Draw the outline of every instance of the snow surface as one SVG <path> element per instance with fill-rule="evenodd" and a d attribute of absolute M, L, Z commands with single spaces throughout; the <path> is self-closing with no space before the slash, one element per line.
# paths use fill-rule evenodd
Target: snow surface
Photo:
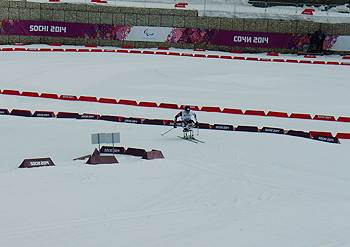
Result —
<path fill-rule="evenodd" d="M 265 7 L 266 2 L 262 1 L 253 1 L 257 5 L 262 5 L 259 7 L 254 6 L 246 0 L 225 1 L 217 0 L 188 0 L 179 2 L 184 3 L 188 3 L 184 9 L 197 10 L 199 16 L 225 17 L 232 18 L 236 17 L 241 18 L 257 18 L 289 20 L 309 21 L 323 23 L 350 23 L 350 11 L 349 4 L 339 5 L 318 5 L 307 4 L 296 6 L 292 3 L 283 3 L 287 6 L 273 6 Z M 176 4 L 180 1 L 170 0 L 148 0 L 144 1 L 136 0 L 125 0 L 121 1 L 117 0 L 110 0 L 106 3 L 97 3 L 97 5 L 136 7 L 143 8 L 159 8 L 174 9 Z M 87 0 L 61 0 L 62 3 L 80 3 L 91 4 L 91 1 Z M 312 15 L 302 14 L 305 9 L 313 9 L 314 11 Z M 30 0 L 34 2 L 47 2 L 47 0 Z M 180 10 L 184 8 L 176 8 Z"/>
<path fill-rule="evenodd" d="M 196 144 L 176 138 L 182 133 L 180 128 L 161 136 L 169 127 L 91 120 L 29 118 L 1 115 L 0 144 L 1 155 L 0 170 L 0 246 L 187 246 L 350 246 L 350 195 L 349 140 L 341 140 L 341 144 L 333 144 L 286 135 L 208 130 L 200 129 L 197 138 L 205 140 L 205 144 Z M 135 100 L 234 108 L 307 113 L 340 116 L 349 116 L 350 108 L 348 101 L 350 88 L 348 82 L 349 66 L 280 63 L 155 55 L 108 53 L 27 52 L 1 52 L 0 64 L 1 72 L 1 89 L 80 95 Z M 172 119 L 178 110 L 44 99 L 0 94 L 0 108 L 30 110 L 65 111 L 160 119 Z M 225 114 L 221 113 L 197 112 L 198 118 L 202 123 L 265 126 L 307 131 L 349 132 L 349 123 Z M 146 160 L 131 156 L 115 155 L 120 163 L 112 165 L 89 165 L 73 159 L 93 152 L 96 145 L 91 144 L 90 134 L 101 132 L 121 132 L 121 142 L 118 146 L 161 150 L 166 159 Z M 17 169 L 24 158 L 51 157 L 56 166 L 27 169 Z M 341 56 L 319 56 L 318 60 L 341 61 Z M 279 55 L 285 58 L 295 58 L 295 55 Z M 267 54 L 255 54 L 263 58 Z"/>

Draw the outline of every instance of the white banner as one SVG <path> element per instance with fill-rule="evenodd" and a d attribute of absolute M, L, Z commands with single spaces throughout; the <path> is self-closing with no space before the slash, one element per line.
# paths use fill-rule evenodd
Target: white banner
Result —
<path fill-rule="evenodd" d="M 140 26 L 133 26 L 131 29 L 130 33 L 128 35 L 125 40 L 136 41 L 148 41 L 161 42 L 165 42 L 167 39 L 167 37 L 171 32 L 173 28 L 171 27 L 160 27 Z"/>
<path fill-rule="evenodd" d="M 336 41 L 333 46 L 332 46 L 330 50 L 339 51 L 350 51 L 350 36 L 338 36 Z"/>

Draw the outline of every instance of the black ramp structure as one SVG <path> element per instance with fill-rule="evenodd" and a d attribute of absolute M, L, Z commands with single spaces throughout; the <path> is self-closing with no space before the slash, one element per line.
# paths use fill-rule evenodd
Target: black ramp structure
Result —
<path fill-rule="evenodd" d="M 145 149 L 133 148 L 128 147 L 128 148 L 125 153 L 125 154 L 130 155 L 137 156 L 141 156 L 141 157 L 146 153 Z"/>
<path fill-rule="evenodd" d="M 104 164 L 113 164 L 118 163 L 117 158 L 116 160 L 115 156 L 91 156 L 86 163 L 87 164 L 93 165 Z"/>
<path fill-rule="evenodd" d="M 160 158 L 164 158 L 164 157 L 161 151 L 159 150 L 151 150 L 153 151 L 149 151 L 145 153 L 142 157 L 142 159 L 147 159 L 147 160 Z"/>
<path fill-rule="evenodd" d="M 55 165 L 51 159 L 52 158 L 49 157 L 45 158 L 40 158 L 28 159 L 24 159 L 19 168 L 31 168 L 35 167 L 50 166 L 55 166 Z"/>

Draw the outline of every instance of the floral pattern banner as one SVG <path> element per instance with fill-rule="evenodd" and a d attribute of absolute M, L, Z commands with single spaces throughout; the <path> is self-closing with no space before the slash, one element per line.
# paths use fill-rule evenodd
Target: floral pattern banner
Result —
<path fill-rule="evenodd" d="M 288 49 L 302 49 L 303 45 L 311 42 L 306 34 L 290 34 L 270 33 L 250 32 L 230 31 L 210 29 L 187 28 L 165 27 L 132 26 L 97 24 L 75 23 L 56 22 L 21 20 L 0 20 L 0 35 L 46 36 L 109 40 L 149 41 L 158 42 L 201 44 L 206 44 L 227 46 L 248 47 L 273 48 Z M 349 51 L 349 46 L 350 36 L 326 36 L 323 48 L 325 50 Z"/>
<path fill-rule="evenodd" d="M 119 40 L 125 40 L 129 33 L 130 33 L 132 26 L 123 26 L 113 25 L 93 24 L 86 24 L 85 28 L 82 31 L 82 35 L 78 37 L 80 38 L 93 39 L 100 39 Z"/>
<path fill-rule="evenodd" d="M 16 20 L 0 20 L 0 35 L 17 35 L 15 34 L 14 34 L 16 27 L 20 21 Z"/>
<path fill-rule="evenodd" d="M 284 49 L 302 49 L 304 44 L 310 44 L 310 40 L 307 34 L 293 34 L 291 39 L 286 43 Z M 339 36 L 326 35 L 323 45 L 323 50 L 332 50 Z"/>
<path fill-rule="evenodd" d="M 220 30 L 206 29 L 181 28 L 173 28 L 173 29 L 166 39 L 166 42 L 173 43 L 184 43 L 203 44 L 211 44 L 212 40 L 215 39 Z"/>

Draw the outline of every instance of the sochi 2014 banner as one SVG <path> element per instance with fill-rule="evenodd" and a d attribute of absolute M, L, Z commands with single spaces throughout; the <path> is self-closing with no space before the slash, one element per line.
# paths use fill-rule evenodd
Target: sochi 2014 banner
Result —
<path fill-rule="evenodd" d="M 11 35 L 34 36 L 42 36 L 65 37 L 75 38 L 98 39 L 124 40 L 130 32 L 132 26 L 103 25 L 93 24 L 76 23 L 56 22 L 41 21 L 21 20 L 0 20 L 0 35 Z"/>
<path fill-rule="evenodd" d="M 304 44 L 310 43 L 308 36 L 305 34 L 292 34 L 270 33 L 250 32 L 230 31 L 210 29 L 183 28 L 167 27 L 133 26 L 77 23 L 54 22 L 23 20 L 0 20 L 0 35 L 46 36 L 97 39 L 119 40 L 179 43 L 207 44 L 228 46 L 249 47 L 292 49 L 301 49 Z M 323 48 L 325 50 L 350 51 L 350 36 L 326 36 Z"/>

